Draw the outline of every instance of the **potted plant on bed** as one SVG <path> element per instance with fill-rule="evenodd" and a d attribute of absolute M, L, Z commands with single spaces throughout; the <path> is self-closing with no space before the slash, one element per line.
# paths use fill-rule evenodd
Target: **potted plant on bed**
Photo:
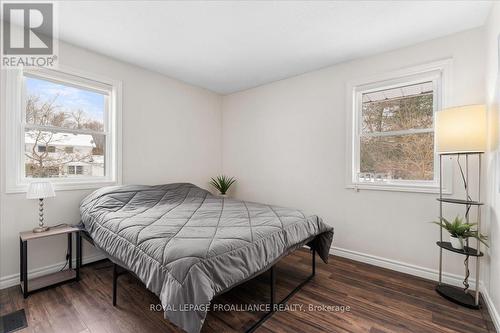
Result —
<path fill-rule="evenodd" d="M 453 248 L 458 249 L 463 249 L 466 243 L 467 238 L 473 238 L 477 239 L 488 247 L 488 244 L 486 243 L 487 237 L 476 230 L 474 230 L 476 225 L 475 223 L 468 223 L 463 221 L 463 219 L 457 216 L 452 222 L 450 222 L 444 218 L 442 218 L 441 222 L 436 221 L 432 222 L 439 225 L 445 229 L 450 233 L 450 242 Z"/>
<path fill-rule="evenodd" d="M 232 184 L 237 181 L 232 177 L 228 177 L 224 175 L 220 175 L 214 178 L 211 178 L 210 185 L 211 185 L 219 192 L 220 196 L 225 197 L 227 196 L 227 192 Z"/>

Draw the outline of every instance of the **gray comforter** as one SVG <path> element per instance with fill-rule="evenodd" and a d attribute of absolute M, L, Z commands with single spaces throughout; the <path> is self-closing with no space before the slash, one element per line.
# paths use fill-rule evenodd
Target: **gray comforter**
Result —
<path fill-rule="evenodd" d="M 81 217 L 86 229 L 94 240 L 96 246 L 100 248 L 119 264 L 136 274 L 150 291 L 158 295 L 165 311 L 165 317 L 188 332 L 199 332 L 206 316 L 207 306 L 215 295 L 222 293 L 264 271 L 289 252 L 306 244 L 314 247 L 323 260 L 327 261 L 334 230 L 315 215 L 306 215 L 298 210 L 218 197 L 192 184 L 179 183 L 153 186 L 132 185 L 102 188 L 85 198 L 81 204 Z"/>

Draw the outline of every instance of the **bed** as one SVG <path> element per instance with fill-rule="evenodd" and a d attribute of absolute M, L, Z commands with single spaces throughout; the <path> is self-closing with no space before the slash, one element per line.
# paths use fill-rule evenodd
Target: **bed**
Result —
<path fill-rule="evenodd" d="M 163 306 L 166 318 L 189 333 L 198 333 L 201 329 L 212 298 L 253 277 L 273 267 L 278 260 L 295 249 L 308 245 L 315 252 L 327 263 L 334 230 L 315 215 L 307 215 L 299 210 L 219 197 L 190 183 L 178 183 L 152 186 L 131 185 L 102 188 L 89 195 L 81 202 L 81 217 L 85 230 L 92 239 L 95 246 L 99 248 L 116 264 L 135 274 L 149 289 L 158 296 Z"/>

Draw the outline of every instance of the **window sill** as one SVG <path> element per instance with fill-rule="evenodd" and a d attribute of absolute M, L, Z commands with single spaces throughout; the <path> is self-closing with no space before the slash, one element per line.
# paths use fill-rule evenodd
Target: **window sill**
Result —
<path fill-rule="evenodd" d="M 439 194 L 440 190 L 438 185 L 434 185 L 402 184 L 387 184 L 361 183 L 352 183 L 346 185 L 346 189 L 352 189 L 356 191 L 365 190 L 388 191 L 401 192 L 420 193 Z M 443 194 L 447 195 L 452 194 L 451 190 L 447 188 L 443 188 Z"/>
<path fill-rule="evenodd" d="M 106 180 L 87 181 L 76 181 L 60 182 L 54 181 L 53 184 L 55 191 L 85 190 L 96 189 L 103 187 L 108 186 L 118 185 L 120 183 L 116 181 Z M 21 184 L 11 185 L 6 187 L 5 193 L 8 194 L 22 193 L 26 193 L 28 188 L 29 183 L 23 183 Z"/>

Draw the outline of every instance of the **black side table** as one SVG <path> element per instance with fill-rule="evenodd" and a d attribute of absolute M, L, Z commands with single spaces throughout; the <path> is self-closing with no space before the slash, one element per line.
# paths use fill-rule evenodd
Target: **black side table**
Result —
<path fill-rule="evenodd" d="M 81 232 L 79 228 L 74 226 L 63 226 L 52 228 L 45 232 L 35 233 L 31 231 L 19 232 L 20 244 L 20 282 L 24 298 L 27 298 L 31 293 L 64 283 L 72 281 L 79 281 L 80 275 L 80 270 L 82 258 L 81 241 Z M 27 268 L 28 258 L 28 241 L 30 240 L 53 236 L 67 234 L 67 239 L 69 259 L 68 269 L 50 274 L 31 279 L 28 279 L 28 272 Z M 75 234 L 76 244 L 76 266 L 73 270 L 72 239 Z"/>

